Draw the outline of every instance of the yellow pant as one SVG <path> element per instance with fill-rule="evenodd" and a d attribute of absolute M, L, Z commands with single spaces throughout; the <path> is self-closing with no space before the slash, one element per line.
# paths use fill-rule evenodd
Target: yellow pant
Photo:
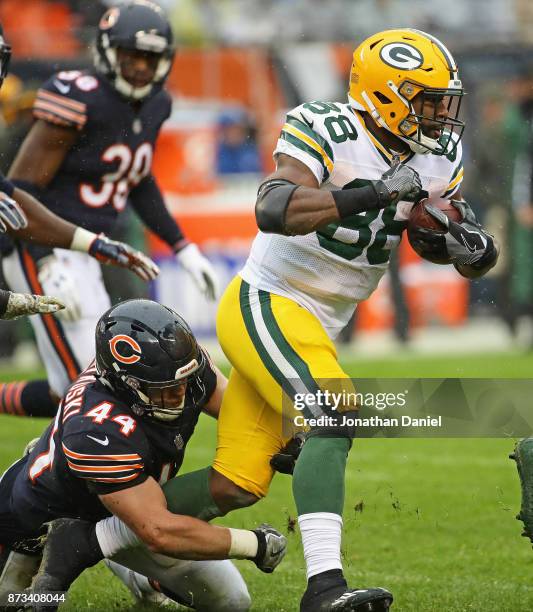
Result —
<path fill-rule="evenodd" d="M 219 341 L 232 366 L 227 389 L 224 395 L 218 423 L 218 441 L 214 468 L 239 486 L 259 497 L 266 496 L 273 473 L 269 463 L 272 455 L 279 451 L 290 437 L 282 427 L 282 403 L 284 392 L 287 398 L 296 391 L 316 392 L 324 379 L 348 379 L 347 375 L 339 365 L 335 347 L 317 318 L 307 310 L 290 299 L 255 289 L 237 276 L 230 284 L 221 300 L 217 318 L 217 333 Z"/>

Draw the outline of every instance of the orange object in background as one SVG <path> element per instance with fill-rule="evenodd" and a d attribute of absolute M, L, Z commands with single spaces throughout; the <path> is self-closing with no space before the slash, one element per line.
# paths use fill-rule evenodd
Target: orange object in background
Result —
<path fill-rule="evenodd" d="M 248 109 L 257 127 L 258 139 L 264 171 L 268 173 L 274 169 L 272 154 L 279 132 L 278 128 L 273 138 L 272 122 L 277 120 L 278 111 L 286 106 L 281 88 L 271 62 L 268 51 L 258 48 L 181 49 L 176 55 L 166 86 L 175 96 L 219 103 L 221 107 L 225 106 L 242 106 Z"/>
<path fill-rule="evenodd" d="M 400 265 L 402 284 L 410 315 L 410 328 L 417 328 L 435 324 L 457 326 L 465 323 L 468 315 L 469 285 L 467 279 L 460 276 L 452 266 L 440 266 L 423 261 L 413 250 L 405 238 L 400 245 Z M 375 331 L 391 328 L 394 323 L 394 307 L 390 294 L 387 277 L 384 277 L 370 298 L 358 306 L 357 329 L 367 331 Z"/>
<path fill-rule="evenodd" d="M 201 247 L 212 245 L 227 246 L 238 243 L 241 249 L 248 249 L 257 232 L 257 228 L 254 215 L 248 212 L 240 211 L 226 211 L 222 210 L 218 212 L 208 212 L 201 214 L 180 214 L 177 218 L 186 237 L 191 241 L 196 243 Z M 156 257 L 170 253 L 170 248 L 153 234 L 148 234 L 150 254 Z"/>
<path fill-rule="evenodd" d="M 14 56 L 18 59 L 29 57 L 50 58 L 70 58 L 78 56 L 81 50 L 80 43 L 72 32 L 76 30 L 78 24 L 67 3 L 58 1 L 54 2 L 45 0 L 0 0 L 0 22 L 3 26 L 5 37 L 13 49 Z"/>
<path fill-rule="evenodd" d="M 216 179 L 214 171 L 215 141 L 215 133 L 214 128 L 210 127 L 189 129 L 170 126 L 164 126 L 159 136 L 153 162 L 154 173 L 157 177 L 160 186 L 163 191 L 181 194 L 205 194 L 215 189 Z"/>

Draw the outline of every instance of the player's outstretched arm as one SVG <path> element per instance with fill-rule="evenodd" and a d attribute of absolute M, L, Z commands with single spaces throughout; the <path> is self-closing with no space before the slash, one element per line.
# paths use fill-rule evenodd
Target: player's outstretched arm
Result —
<path fill-rule="evenodd" d="M 285 154 L 278 154 L 277 159 L 277 169 L 262 184 L 259 188 L 256 206 L 256 218 L 259 229 L 265 232 L 293 235 L 302 235 L 307 234 L 327 224 L 358 213 L 383 208 L 399 200 L 417 201 L 422 192 L 420 179 L 415 170 L 401 164 L 395 165 L 378 180 L 370 181 L 365 186 L 335 191 L 320 190 L 317 179 L 309 168 L 297 159 Z"/>
<path fill-rule="evenodd" d="M 45 295 L 37 295 L 17 293 L 0 289 L 0 319 L 14 319 L 21 316 L 37 314 L 47 314 L 54 313 L 66 307 L 58 298 Z"/>
<path fill-rule="evenodd" d="M 114 265 L 130 269 L 143 280 L 152 280 L 158 275 L 159 270 L 156 264 L 148 257 L 124 243 L 111 240 L 103 235 L 98 235 L 65 221 L 50 211 L 32 196 L 20 188 L 16 188 L 13 193 L 13 197 L 21 207 L 28 220 L 28 225 L 24 228 L 16 230 L 8 227 L 8 233 L 14 237 L 44 246 L 61 248 L 85 252 L 94 257 L 102 263 Z"/>
<path fill-rule="evenodd" d="M 180 559 L 199 560 L 210 560 L 236 558 L 253 560 L 261 570 L 270 573 L 278 564 L 285 554 L 286 540 L 281 534 L 271 528 L 263 526 L 255 530 L 230 529 L 212 525 L 196 518 L 174 514 L 168 511 L 165 497 L 161 488 L 151 477 L 140 485 L 98 497 L 110 512 L 123 521 L 151 551 Z"/>
<path fill-rule="evenodd" d="M 230 529 L 214 526 L 197 519 L 168 512 L 162 490 L 151 477 L 142 484 L 113 493 L 98 496 L 106 507 L 125 523 L 123 530 L 131 529 L 151 551 L 176 558 L 198 560 L 237 558 L 252 560 L 264 572 L 271 573 L 283 559 L 286 551 L 286 537 L 265 524 L 253 530 Z M 107 542 L 103 544 L 95 523 L 76 519 L 60 518 L 48 523 L 48 533 L 44 544 L 43 559 L 31 587 L 33 594 L 68 590 L 73 581 L 86 569 L 99 561 L 116 553 Z M 138 546 L 138 542 L 132 532 L 132 546 Z"/>

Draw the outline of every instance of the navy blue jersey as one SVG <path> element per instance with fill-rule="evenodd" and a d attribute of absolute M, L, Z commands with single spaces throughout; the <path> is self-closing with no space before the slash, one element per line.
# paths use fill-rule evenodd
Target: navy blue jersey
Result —
<path fill-rule="evenodd" d="M 28 458 L 20 461 L 24 466 L 19 472 L 10 491 L 4 491 L 0 481 L 0 496 L 11 494 L 11 512 L 22 519 L 29 533 L 36 532 L 43 523 L 56 517 L 75 517 L 96 521 L 110 515 L 97 496 L 142 484 L 150 476 L 162 484 L 176 474 L 182 462 L 186 445 L 193 432 L 203 405 L 193 405 L 188 401 L 181 416 L 169 424 L 135 416 L 127 404 L 116 398 L 113 392 L 96 379 L 94 366 L 90 366 L 70 387 L 62 401 L 55 419 L 43 434 Z M 207 402 L 216 388 L 216 375 L 208 362 L 203 377 Z"/>
<path fill-rule="evenodd" d="M 79 138 L 68 153 L 63 163 L 45 191 L 40 194 L 46 206 L 64 219 L 97 233 L 111 231 L 117 216 L 126 205 L 130 191 L 151 173 L 154 146 L 161 126 L 171 113 L 171 98 L 165 90 L 158 88 L 142 103 L 134 104 L 121 97 L 108 81 L 96 72 L 90 71 L 63 71 L 51 77 L 38 92 L 34 107 L 34 117 L 61 126 L 79 130 Z"/>

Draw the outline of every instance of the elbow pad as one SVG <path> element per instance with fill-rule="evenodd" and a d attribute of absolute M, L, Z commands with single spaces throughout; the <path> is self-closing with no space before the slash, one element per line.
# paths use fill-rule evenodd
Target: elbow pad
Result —
<path fill-rule="evenodd" d="M 260 185 L 256 203 L 255 212 L 257 224 L 260 230 L 267 233 L 273 233 L 287 235 L 285 227 L 285 222 L 286 212 L 291 198 L 294 192 L 299 186 L 285 179 L 271 179 Z"/>

